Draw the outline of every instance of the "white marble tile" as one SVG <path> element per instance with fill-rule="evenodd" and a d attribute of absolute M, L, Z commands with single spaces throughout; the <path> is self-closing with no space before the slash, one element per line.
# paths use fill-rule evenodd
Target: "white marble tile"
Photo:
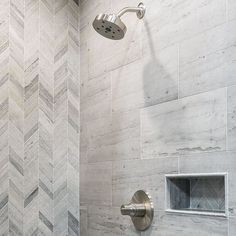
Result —
<path fill-rule="evenodd" d="M 228 88 L 228 121 L 227 125 L 228 131 L 227 136 L 227 149 L 230 150 L 236 150 L 236 86 L 235 86 Z"/>
<path fill-rule="evenodd" d="M 163 158 L 144 160 L 120 161 L 114 162 L 113 165 L 112 187 L 113 193 L 113 206 L 119 207 L 125 203 L 129 203 L 133 195 L 137 190 L 142 189 L 148 191 L 151 195 L 153 199 L 155 209 L 165 210 L 165 174 L 170 174 L 177 173 L 178 169 L 178 158 L 174 157 L 171 158 Z"/>
<path fill-rule="evenodd" d="M 111 201 L 112 201 L 111 197 L 112 193 L 112 163 L 110 162 L 101 162 L 103 163 L 89 164 L 81 164 L 80 171 L 80 203 L 83 205 L 106 205 L 111 206 Z"/>
<path fill-rule="evenodd" d="M 89 236 L 121 236 L 119 235 L 126 236 L 140 236 L 140 232 L 136 231 L 131 221 L 130 217 L 126 216 L 122 216 L 120 212 L 120 208 L 111 207 L 97 206 L 91 206 L 89 207 L 88 216 L 88 232 Z"/>
<path fill-rule="evenodd" d="M 123 113 L 119 113 L 113 112 L 112 115 L 112 134 L 111 138 L 112 142 L 112 159 L 113 161 L 137 159 L 140 159 L 140 152 L 141 154 L 140 145 L 140 114 L 139 110 L 133 110 L 135 111 L 131 111 Z"/>
<path fill-rule="evenodd" d="M 83 236 L 88 236 L 88 212 L 87 207 L 80 206 L 80 235 Z"/>
<path fill-rule="evenodd" d="M 236 49 L 235 45 L 236 41 L 236 32 L 235 34 L 236 21 L 232 21 L 212 29 L 183 42 L 180 46 L 180 97 L 182 97 L 219 88 L 236 84 L 235 76 L 236 70 Z"/>
<path fill-rule="evenodd" d="M 178 47 L 173 46 L 161 51 L 156 55 L 147 56 L 142 59 L 117 69 L 112 72 L 112 107 L 113 111 L 122 111 L 122 112 L 138 108 L 146 107 L 178 98 Z"/>
<path fill-rule="evenodd" d="M 105 75 L 94 78 L 90 80 L 85 84 L 86 88 L 85 87 L 86 91 L 85 93 L 81 99 L 81 120 L 86 122 L 93 121 L 97 119 L 100 119 L 108 116 L 111 115 L 111 82 L 110 75 L 109 73 L 105 74 Z"/>
<path fill-rule="evenodd" d="M 231 20 L 236 19 L 236 2 L 233 0 L 227 0 L 228 2 L 228 16 L 229 20 Z"/>
<path fill-rule="evenodd" d="M 226 89 L 221 89 L 211 92 L 205 93 L 190 97 L 146 108 L 142 110 L 141 115 L 142 128 L 141 133 L 143 158 L 151 158 L 165 156 L 177 155 L 183 153 L 187 153 L 204 152 L 225 150 L 226 146 Z"/>
<path fill-rule="evenodd" d="M 232 236 L 236 235 L 236 218 L 235 217 L 231 217 L 229 220 L 229 232 L 228 236 Z"/>
<path fill-rule="evenodd" d="M 228 222 L 226 218 L 211 217 L 207 217 L 191 215 L 171 214 L 160 211 L 156 211 L 155 214 L 154 221 L 152 227 L 147 230 L 147 231 L 142 233 L 141 236 L 190 236 L 188 235 L 196 236 L 200 235 L 203 236 L 228 236 Z"/>
<path fill-rule="evenodd" d="M 151 44 L 153 48 L 164 48 L 174 43 L 180 42 L 185 39 L 193 36 L 208 29 L 212 28 L 226 21 L 226 2 L 221 0 L 200 0 L 194 0 L 190 1 L 186 0 L 180 1 L 176 0 L 172 1 L 172 0 L 159 1 L 147 0 L 145 2 L 147 9 L 147 13 L 144 20 L 145 23 L 143 31 L 143 44 L 144 54 L 149 53 Z"/>

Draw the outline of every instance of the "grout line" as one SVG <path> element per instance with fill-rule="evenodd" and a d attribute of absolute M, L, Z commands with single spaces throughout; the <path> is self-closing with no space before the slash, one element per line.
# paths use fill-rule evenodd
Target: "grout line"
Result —
<path fill-rule="evenodd" d="M 22 128 L 23 132 L 23 174 L 25 170 L 25 163 L 24 159 L 25 151 L 25 142 L 24 138 L 25 132 L 25 68 L 25 45 L 24 48 L 24 70 L 23 87 L 23 130 Z M 24 190 L 25 192 L 25 175 L 23 175 L 23 205 L 23 215 L 22 219 L 23 223 L 22 230 L 23 236 L 25 233 L 24 220 L 25 212 L 24 201 L 25 195 Z M 25 16 L 25 12 L 26 0 L 24 0 L 24 18 Z M 25 33 L 25 28 L 24 30 L 24 35 Z M 25 34 L 24 37 L 25 39 Z M 25 25 L 25 22 L 24 23 Z"/>
<path fill-rule="evenodd" d="M 227 152 L 228 150 L 228 145 L 229 147 L 228 140 L 228 89 L 226 86 L 226 106 L 225 110 L 226 114 L 226 118 L 225 123 L 226 121 L 225 134 L 225 148 Z"/>
<path fill-rule="evenodd" d="M 226 22 L 229 22 L 229 4 L 228 0 L 225 0 L 225 5 L 226 9 L 225 10 L 226 18 Z"/>
<path fill-rule="evenodd" d="M 10 148 L 9 144 L 10 134 L 9 136 L 10 131 L 9 129 L 10 109 L 10 102 L 9 104 L 10 96 L 9 86 L 10 78 L 10 65 L 11 59 L 10 54 L 11 50 L 11 42 L 10 44 L 11 39 L 10 35 L 11 17 L 11 0 L 9 0 L 9 3 L 8 8 L 9 6 L 8 13 L 9 13 L 8 18 L 9 19 L 8 24 L 8 38 L 9 42 L 8 61 L 8 72 L 7 91 L 8 106 L 7 119 L 7 127 L 8 125 L 7 134 L 7 194 L 8 198 L 7 211 L 7 234 L 11 233 L 10 232 L 9 206 L 9 200 L 10 190 L 9 192 L 10 186 L 10 182 L 9 175 L 8 173 L 10 172 L 9 163 L 10 165 L 9 148 Z M 23 195 L 24 197 L 24 194 Z"/>
<path fill-rule="evenodd" d="M 178 57 L 177 55 L 178 59 L 177 57 L 178 71 L 177 69 L 178 77 L 178 101 L 180 98 L 180 43 L 176 44 L 178 45 Z"/>

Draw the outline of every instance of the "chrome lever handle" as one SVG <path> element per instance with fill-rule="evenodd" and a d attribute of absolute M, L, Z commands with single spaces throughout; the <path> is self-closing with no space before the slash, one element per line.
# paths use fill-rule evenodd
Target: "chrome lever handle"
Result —
<path fill-rule="evenodd" d="M 151 224 L 153 219 L 154 213 L 153 203 L 150 195 L 146 192 L 142 190 L 140 190 L 136 192 L 132 198 L 131 202 L 129 204 L 125 204 L 121 206 L 120 210 L 122 215 L 126 215 L 130 216 L 134 225 L 137 230 L 143 231 L 150 227 Z"/>
<path fill-rule="evenodd" d="M 146 212 L 146 209 L 145 204 L 136 204 L 130 203 L 126 205 L 122 205 L 121 208 L 121 214 L 123 215 L 127 215 L 133 217 L 141 217 L 145 216 Z"/>

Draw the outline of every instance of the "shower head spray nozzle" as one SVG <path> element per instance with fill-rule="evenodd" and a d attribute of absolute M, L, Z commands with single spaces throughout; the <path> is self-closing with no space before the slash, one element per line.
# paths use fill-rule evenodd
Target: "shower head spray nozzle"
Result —
<path fill-rule="evenodd" d="M 117 14 L 101 14 L 97 15 L 93 23 L 93 26 L 96 31 L 103 36 L 109 39 L 115 40 L 119 40 L 123 38 L 127 30 L 127 29 L 125 25 L 121 19 L 121 16 L 127 12 L 136 12 L 138 18 L 141 19 L 144 17 L 145 13 L 145 7 L 143 3 L 139 3 L 138 7 L 131 8 L 133 7 L 128 7 L 123 9 Z"/>

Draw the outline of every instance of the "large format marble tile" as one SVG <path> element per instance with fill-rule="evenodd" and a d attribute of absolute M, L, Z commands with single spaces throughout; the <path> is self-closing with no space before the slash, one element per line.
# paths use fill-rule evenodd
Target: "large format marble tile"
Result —
<path fill-rule="evenodd" d="M 229 20 L 231 20 L 236 19 L 236 2 L 233 0 L 228 0 L 228 16 Z"/>
<path fill-rule="evenodd" d="M 234 86 L 229 88 L 228 89 L 228 121 L 227 125 L 228 131 L 227 136 L 227 148 L 230 150 L 235 150 L 236 148 L 236 86 Z"/>
<path fill-rule="evenodd" d="M 81 164 L 80 169 L 80 203 L 83 205 L 92 205 L 90 204 L 97 205 L 106 205 L 111 206 L 112 196 L 111 197 L 112 191 L 112 166 L 111 162 L 101 162 L 103 163 L 89 164 Z"/>
<path fill-rule="evenodd" d="M 180 173 L 228 173 L 228 206 L 229 214 L 235 217 L 236 215 L 236 181 L 235 183 L 236 174 L 235 170 L 236 166 L 236 152 L 213 152 L 211 153 L 205 153 L 189 155 L 180 157 L 179 164 L 179 169 Z"/>
<path fill-rule="evenodd" d="M 227 236 L 232 236 L 236 235 L 236 218 L 234 217 L 233 217 L 229 219 L 229 235 Z"/>
<path fill-rule="evenodd" d="M 160 103 L 176 99 L 178 98 L 178 47 L 173 46 L 159 52 L 158 55 L 153 55 L 142 58 L 142 59 L 117 69 L 112 72 L 112 110 L 121 112 L 154 105 Z"/>
<path fill-rule="evenodd" d="M 158 105 L 143 109 L 141 113 L 142 131 L 141 129 L 142 154 L 143 158 L 150 158 L 175 155 L 183 153 L 187 153 L 204 152 L 225 150 L 226 146 L 226 89 L 222 89 L 211 92 L 205 93 L 190 97 Z"/>
<path fill-rule="evenodd" d="M 88 236 L 88 212 L 87 207 L 80 206 L 80 235 L 83 236 Z"/>
<path fill-rule="evenodd" d="M 212 29 L 183 42 L 180 46 L 180 97 L 186 96 L 190 95 L 236 84 L 235 76 L 236 70 L 236 49 L 235 45 L 236 41 L 236 34 L 235 30 L 236 24 L 235 20 Z"/>
<path fill-rule="evenodd" d="M 137 190 L 142 189 L 148 191 L 152 196 L 154 203 L 155 209 L 165 210 L 165 174 L 177 173 L 178 169 L 178 158 L 173 157 L 171 158 L 163 158 L 144 160 L 118 161 L 113 163 L 112 190 L 113 196 L 113 206 L 120 206 L 125 203 L 129 203 L 133 195 Z"/>
<path fill-rule="evenodd" d="M 210 217 L 204 216 L 190 215 L 176 214 L 172 214 L 160 211 L 156 211 L 153 224 L 151 228 L 141 234 L 143 236 L 190 236 L 188 235 L 197 236 L 199 235 L 204 236 L 228 236 L 228 222 L 226 218 Z"/>
<path fill-rule="evenodd" d="M 120 208 L 113 207 L 95 206 L 91 206 L 89 207 L 88 216 L 88 235 L 91 236 L 140 236 L 140 232 L 136 231 L 131 221 L 130 217 L 126 216 L 122 216 L 120 212 Z"/>
<path fill-rule="evenodd" d="M 199 33 L 203 32 L 220 24 L 226 21 L 226 2 L 221 0 L 200 0 L 202 1 L 197 0 L 187 1 L 189 0 L 177 1 L 168 0 L 164 1 L 159 1 L 147 0 L 145 2 L 147 9 L 147 13 L 144 20 L 145 23 L 143 31 L 143 45 L 144 53 L 150 53 L 150 44 L 154 48 L 158 49 L 163 48 L 191 37 Z"/>
<path fill-rule="evenodd" d="M 102 118 L 111 115 L 111 84 L 110 73 L 91 79 L 84 85 L 86 87 L 85 90 L 86 91 L 81 99 L 81 120 L 87 122 Z"/>

